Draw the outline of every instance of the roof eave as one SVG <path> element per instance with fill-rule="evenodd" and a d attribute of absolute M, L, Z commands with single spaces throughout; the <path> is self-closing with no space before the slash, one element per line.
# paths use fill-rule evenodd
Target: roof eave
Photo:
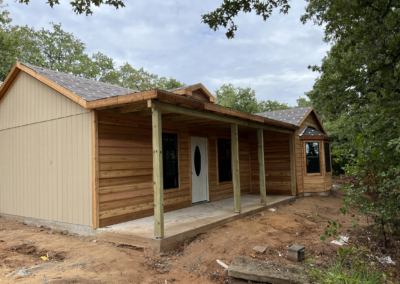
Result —
<path fill-rule="evenodd" d="M 131 103 L 155 99 L 170 103 L 205 111 L 217 113 L 221 115 L 226 115 L 257 122 L 265 124 L 268 124 L 294 130 L 299 129 L 299 127 L 295 125 L 266 118 L 256 115 L 246 113 L 203 101 L 188 97 L 186 97 L 173 93 L 157 89 L 151 90 L 121 96 L 87 102 L 86 107 L 88 109 L 95 109 L 99 110 L 103 109 L 114 108 Z"/>

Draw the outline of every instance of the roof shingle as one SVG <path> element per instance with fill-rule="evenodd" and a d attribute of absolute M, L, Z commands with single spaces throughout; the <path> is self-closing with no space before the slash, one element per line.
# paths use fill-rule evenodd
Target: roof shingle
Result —
<path fill-rule="evenodd" d="M 256 115 L 272 119 L 277 120 L 295 125 L 296 125 L 300 122 L 310 109 L 312 107 L 304 107 L 300 108 L 294 108 L 290 109 L 273 111 L 260 113 L 256 113 Z"/>
<path fill-rule="evenodd" d="M 27 67 L 58 84 L 68 90 L 77 95 L 83 99 L 88 102 L 107 98 L 125 95 L 139 92 L 138 90 L 134 90 L 114 85 L 93 80 L 84 78 L 69 74 L 34 66 L 26 63 L 20 63 Z"/>

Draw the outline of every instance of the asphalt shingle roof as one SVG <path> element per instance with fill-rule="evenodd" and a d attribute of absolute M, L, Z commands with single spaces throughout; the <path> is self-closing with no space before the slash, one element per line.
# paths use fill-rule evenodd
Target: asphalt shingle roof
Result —
<path fill-rule="evenodd" d="M 302 133 L 298 136 L 328 136 L 328 135 L 313 128 L 308 126 L 307 126 L 303 129 Z"/>
<path fill-rule="evenodd" d="M 256 113 L 256 115 L 284 122 L 291 124 L 296 125 L 300 122 L 310 109 L 312 107 L 304 107 L 300 108 L 297 108 L 282 110 L 259 113 Z"/>
<path fill-rule="evenodd" d="M 20 63 L 40 74 L 82 98 L 83 99 L 88 102 L 107 98 L 125 95 L 135 93 L 140 91 L 126 88 L 89 79 L 84 78 L 69 74 L 34 66 L 26 63 Z"/>

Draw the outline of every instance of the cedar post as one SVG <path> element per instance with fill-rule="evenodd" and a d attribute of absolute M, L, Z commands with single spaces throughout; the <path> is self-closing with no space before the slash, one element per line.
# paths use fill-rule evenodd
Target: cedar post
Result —
<path fill-rule="evenodd" d="M 292 133 L 293 134 L 289 134 L 289 138 L 290 156 L 290 164 L 291 182 L 291 189 L 292 195 L 296 195 L 296 170 L 295 159 L 296 161 L 295 152 L 295 145 L 294 134 Z"/>
<path fill-rule="evenodd" d="M 257 129 L 258 145 L 258 154 L 259 174 L 259 181 L 260 191 L 261 203 L 265 204 L 266 206 L 267 202 L 266 193 L 265 172 L 264 148 L 263 130 L 264 129 Z"/>
<path fill-rule="evenodd" d="M 241 202 L 240 181 L 239 159 L 239 151 L 238 130 L 238 125 L 236 124 L 232 124 L 231 127 L 231 140 L 232 168 L 233 182 L 234 196 L 235 212 L 240 214 L 241 210 Z"/>
<path fill-rule="evenodd" d="M 164 187 L 163 184 L 163 167 L 162 144 L 162 130 L 161 109 L 153 105 L 151 101 L 148 102 L 152 106 L 152 134 L 153 156 L 153 174 L 154 206 L 154 233 L 156 238 L 164 238 L 164 223 L 163 192 Z"/>

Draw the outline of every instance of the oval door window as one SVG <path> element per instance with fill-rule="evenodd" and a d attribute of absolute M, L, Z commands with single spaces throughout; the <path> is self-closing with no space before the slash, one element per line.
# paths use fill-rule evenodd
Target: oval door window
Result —
<path fill-rule="evenodd" d="M 195 150 L 194 157 L 194 163 L 196 175 L 199 176 L 201 171 L 201 155 L 200 150 L 198 146 L 197 145 Z"/>

